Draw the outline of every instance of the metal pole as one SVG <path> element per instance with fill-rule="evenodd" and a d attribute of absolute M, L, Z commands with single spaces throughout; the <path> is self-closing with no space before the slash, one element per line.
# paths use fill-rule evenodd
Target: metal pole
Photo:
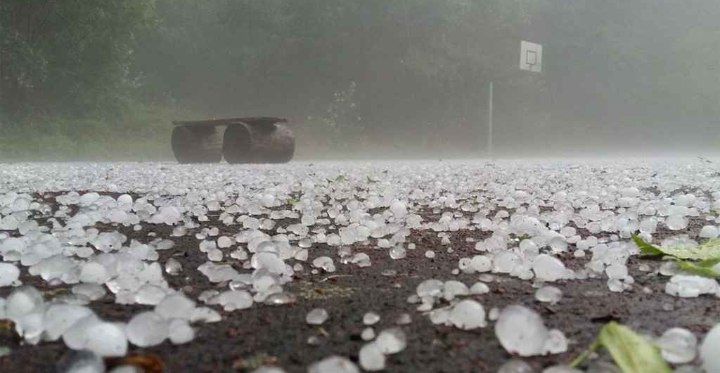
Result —
<path fill-rule="evenodd" d="M 488 136 L 487 145 L 488 155 L 491 159 L 493 156 L 493 94 L 494 96 L 493 89 L 493 82 L 490 82 L 489 86 L 488 113 Z"/>

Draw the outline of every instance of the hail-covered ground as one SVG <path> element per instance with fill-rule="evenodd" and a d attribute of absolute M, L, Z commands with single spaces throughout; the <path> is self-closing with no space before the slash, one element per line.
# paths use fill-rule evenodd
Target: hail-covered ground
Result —
<path fill-rule="evenodd" d="M 159 371 L 178 372 L 282 372 L 347 373 L 365 371 L 410 372 L 577 372 L 565 366 L 589 346 L 605 323 L 616 320 L 659 345 L 664 359 L 680 372 L 720 372 L 720 287 L 715 279 L 683 272 L 674 262 L 641 257 L 631 233 L 656 244 L 690 244 L 717 237 L 720 220 L 720 164 L 705 160 L 628 160 L 596 161 L 468 162 L 355 162 L 241 166 L 150 163 L 0 164 L 0 345 L 0 372 L 122 372 Z M 581 372 L 616 372 L 608 353 L 598 352 L 577 367 Z"/>

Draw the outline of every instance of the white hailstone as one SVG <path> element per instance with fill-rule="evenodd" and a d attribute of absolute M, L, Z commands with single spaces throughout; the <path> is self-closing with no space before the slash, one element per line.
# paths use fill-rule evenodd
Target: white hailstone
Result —
<path fill-rule="evenodd" d="M 400 245 L 398 245 L 389 250 L 389 254 L 391 258 L 392 259 L 396 260 L 398 259 L 402 259 L 406 257 L 406 250 Z"/>
<path fill-rule="evenodd" d="M 431 259 L 435 258 L 436 255 L 434 251 L 428 250 L 424 253 L 425 257 Z"/>
<path fill-rule="evenodd" d="M 311 325 L 321 325 L 329 318 L 329 314 L 325 309 L 321 308 L 315 308 L 309 312 L 306 316 L 306 322 Z"/>
<path fill-rule="evenodd" d="M 46 309 L 43 320 L 44 339 L 48 341 L 56 341 L 79 320 L 95 314 L 89 309 L 89 308 L 77 305 L 61 304 L 52 304 Z"/>
<path fill-rule="evenodd" d="M 604 270 L 609 279 L 613 279 L 622 280 L 626 279 L 628 276 L 628 267 L 623 264 L 618 263 L 614 263 L 609 266 Z"/>
<path fill-rule="evenodd" d="M 507 352 L 513 354 L 517 354 L 524 357 L 539 355 L 543 354 L 545 341 L 548 339 L 549 332 L 539 314 L 532 310 L 523 306 L 518 305 L 515 305 L 504 308 L 501 312 L 495 326 L 495 333 L 500 343 Z"/>
<path fill-rule="evenodd" d="M 433 324 L 438 325 L 448 325 L 450 324 L 449 320 L 450 312 L 447 308 L 440 308 L 442 309 L 432 310 L 429 314 L 430 320 Z"/>
<path fill-rule="evenodd" d="M 372 266 L 371 265 L 370 257 L 367 254 L 363 253 L 356 253 L 353 257 L 351 261 L 352 263 L 357 264 L 360 268 Z"/>
<path fill-rule="evenodd" d="M 720 351 L 720 323 L 718 323 L 706 334 L 700 349 L 700 355 L 703 366 L 708 373 L 720 372 L 720 354 L 717 352 Z"/>
<path fill-rule="evenodd" d="M 486 314 L 482 305 L 476 301 L 467 299 L 456 304 L 450 312 L 449 321 L 458 328 L 464 330 L 471 330 L 480 327 L 485 327 L 487 324 L 485 318 Z"/>
<path fill-rule="evenodd" d="M 495 280 L 495 276 L 494 276 L 490 274 L 482 274 L 478 277 L 479 281 L 486 283 L 492 282 Z"/>
<path fill-rule="evenodd" d="M 182 270 L 182 266 L 180 262 L 174 258 L 169 258 L 165 264 L 165 272 L 170 275 L 172 276 L 179 275 Z"/>
<path fill-rule="evenodd" d="M 682 230 L 688 227 L 688 221 L 684 216 L 680 215 L 671 215 L 666 218 L 665 223 L 668 229 L 673 230 Z"/>
<path fill-rule="evenodd" d="M 395 354 L 405 349 L 407 345 L 407 339 L 406 335 L 404 331 L 398 327 L 382 330 L 378 335 L 375 341 L 380 349 L 384 354 Z"/>
<path fill-rule="evenodd" d="M 461 270 L 464 273 L 471 274 L 475 272 L 473 268 L 471 266 L 471 259 L 469 258 L 461 258 L 458 264 L 458 268 L 454 269 L 453 270 L 453 274 L 459 274 Z"/>
<path fill-rule="evenodd" d="M 374 330 L 372 327 L 368 327 L 362 330 L 361 337 L 363 340 L 364 341 L 369 341 L 374 339 L 376 335 Z"/>
<path fill-rule="evenodd" d="M 217 247 L 220 248 L 229 248 L 232 244 L 233 243 L 232 239 L 226 236 L 220 236 L 217 241 Z"/>
<path fill-rule="evenodd" d="M 62 332 L 62 339 L 66 346 L 75 350 L 82 350 L 86 348 L 87 342 L 87 331 L 93 326 L 102 323 L 102 320 L 91 312 L 91 313 L 86 316 L 76 320 L 72 321 L 71 325 Z M 53 320 L 50 324 L 54 325 L 51 331 L 54 334 L 50 336 L 54 338 L 55 330 L 54 328 L 61 325 Z M 55 315 L 51 315 L 52 319 L 56 319 Z"/>
<path fill-rule="evenodd" d="M 434 279 L 429 279 L 424 281 L 417 286 L 416 291 L 417 295 L 421 298 L 428 297 L 438 297 L 442 295 L 444 288 L 444 282 Z"/>
<path fill-rule="evenodd" d="M 551 282 L 566 278 L 568 277 L 568 271 L 560 260 L 547 254 L 540 254 L 533 262 L 532 269 L 535 275 L 538 280 Z"/>
<path fill-rule="evenodd" d="M 697 345 L 698 341 L 695 335 L 689 330 L 682 328 L 672 328 L 665 331 L 661 337 L 656 340 L 656 344 L 661 348 L 662 357 L 668 362 L 674 364 L 683 364 L 688 363 L 694 360 L 697 354 Z"/>
<path fill-rule="evenodd" d="M 195 338 L 195 330 L 189 325 L 188 320 L 182 319 L 172 319 L 169 323 L 169 338 L 172 343 L 176 345 L 183 344 L 187 343 L 191 341 Z"/>
<path fill-rule="evenodd" d="M 686 298 L 695 297 L 705 294 L 715 294 L 720 290 L 720 286 L 716 280 L 705 277 L 693 275 L 683 275 L 679 274 L 673 276 L 667 284 L 666 282 L 665 292 L 670 295 Z"/>
<path fill-rule="evenodd" d="M 107 269 L 103 264 L 95 262 L 87 262 L 82 268 L 80 275 L 80 281 L 85 283 L 102 284 L 106 282 L 110 279 L 110 275 L 107 270 Z"/>
<path fill-rule="evenodd" d="M 221 321 L 222 319 L 221 315 L 216 311 L 210 308 L 204 307 L 198 307 L 192 310 L 190 317 L 190 322 L 195 323 L 199 322 L 208 323 L 213 323 Z"/>
<path fill-rule="evenodd" d="M 377 243 L 378 247 L 381 248 L 387 248 L 391 246 L 390 240 L 386 239 L 379 239 Z"/>
<path fill-rule="evenodd" d="M 312 261 L 313 267 L 324 270 L 326 272 L 330 273 L 335 272 L 336 269 L 332 259 L 326 256 L 321 256 Z"/>
<path fill-rule="evenodd" d="M 120 204 L 132 204 L 133 202 L 133 197 L 127 194 L 122 194 L 124 195 L 120 195 L 117 199 L 117 202 Z"/>
<path fill-rule="evenodd" d="M 398 201 L 394 201 L 390 206 L 390 211 L 392 212 L 396 219 L 400 219 L 406 216 L 407 214 L 407 207 L 402 202 Z"/>
<path fill-rule="evenodd" d="M 294 256 L 294 259 L 300 261 L 305 261 L 308 259 L 309 253 L 307 249 L 301 249 L 296 252 Z"/>
<path fill-rule="evenodd" d="M 493 265 L 492 260 L 490 257 L 483 255 L 477 255 L 472 258 L 470 266 L 476 272 L 482 273 L 491 271 Z"/>
<path fill-rule="evenodd" d="M 443 298 L 449 301 L 453 300 L 457 296 L 462 296 L 470 294 L 470 290 L 468 288 L 464 283 L 458 281 L 454 281 L 446 281 L 443 285 Z"/>
<path fill-rule="evenodd" d="M 701 238 L 712 239 L 717 238 L 719 234 L 719 229 L 715 226 L 711 226 L 707 225 L 702 228 L 699 234 L 700 239 Z"/>
<path fill-rule="evenodd" d="M 277 253 L 273 252 L 258 252 L 252 256 L 251 260 L 251 264 L 252 268 L 259 269 L 263 268 L 266 269 L 271 273 L 280 274 L 284 273 L 286 268 L 285 264 L 283 260 Z"/>
<path fill-rule="evenodd" d="M 218 249 L 212 249 L 207 252 L 207 256 L 208 260 L 217 262 L 222 260 L 224 255 L 222 251 Z"/>
<path fill-rule="evenodd" d="M 554 236 L 549 242 L 549 246 L 554 253 L 558 253 L 562 252 L 567 251 L 568 246 L 567 242 L 564 237 L 558 236 Z"/>
<path fill-rule="evenodd" d="M 110 222 L 114 223 L 121 224 L 125 223 L 128 219 L 128 215 L 125 211 L 119 210 L 115 209 L 117 210 L 112 210 L 108 213 L 107 217 Z"/>
<path fill-rule="evenodd" d="M 167 295 L 167 290 L 161 287 L 149 284 L 145 284 L 140 287 L 135 294 L 134 301 L 139 304 L 150 305 L 156 305 L 160 303 Z"/>
<path fill-rule="evenodd" d="M 528 364 L 521 360 L 517 359 L 513 359 L 506 362 L 498 369 L 497 373 L 535 373 L 535 370 Z"/>
<path fill-rule="evenodd" d="M 127 323 L 126 332 L 128 341 L 139 347 L 148 347 L 158 345 L 168 338 L 170 330 L 167 321 L 155 312 L 147 311 L 136 315 Z"/>
<path fill-rule="evenodd" d="M 522 260 L 519 255 L 513 252 L 509 251 L 505 251 L 496 255 L 493 260 L 493 272 L 502 273 L 511 273 L 516 266 L 522 264 Z"/>
<path fill-rule="evenodd" d="M 26 316 L 38 313 L 42 313 L 44 310 L 44 300 L 42 295 L 38 290 L 33 287 L 27 286 L 23 286 L 16 289 L 7 297 L 5 307 L 5 314 L 8 319 L 16 321 L 21 319 Z"/>
<path fill-rule="evenodd" d="M 535 299 L 540 302 L 549 303 L 553 305 L 559 302 L 562 298 L 563 294 L 561 290 L 556 287 L 552 286 L 543 286 L 536 291 L 535 295 Z"/>
<path fill-rule="evenodd" d="M 380 315 L 374 312 L 367 312 L 363 317 L 363 324 L 368 326 L 373 325 L 380 321 Z"/>
<path fill-rule="evenodd" d="M 181 237 L 186 235 L 187 233 L 187 229 L 188 228 L 180 226 L 182 227 L 175 227 L 172 232 L 171 237 Z"/>
<path fill-rule="evenodd" d="M 261 198 L 261 203 L 266 207 L 272 207 L 275 202 L 275 198 L 273 195 L 269 194 L 263 194 Z"/>
<path fill-rule="evenodd" d="M 490 289 L 487 284 L 486 284 L 482 282 L 476 282 L 470 289 L 470 293 L 472 294 L 479 295 L 486 294 L 490 292 Z"/>
<path fill-rule="evenodd" d="M 385 369 L 386 359 L 385 355 L 382 351 L 377 342 L 371 342 L 366 344 L 360 349 L 359 354 L 359 362 L 361 367 L 366 371 L 379 371 Z"/>
<path fill-rule="evenodd" d="M 250 308 L 253 304 L 253 298 L 248 291 L 240 290 L 230 290 L 224 292 L 219 295 L 217 299 L 218 303 L 222 306 L 225 311 L 229 311 L 240 310 Z"/>
<path fill-rule="evenodd" d="M 330 356 L 318 362 L 311 364 L 308 369 L 308 373 L 360 373 L 360 371 L 356 365 L 351 361 L 346 358 L 338 356 Z"/>
<path fill-rule="evenodd" d="M 551 329 L 548 334 L 548 337 L 545 341 L 543 347 L 543 354 L 558 354 L 567 352 L 568 348 L 568 344 L 567 340 L 565 336 L 561 331 L 556 329 Z"/>
<path fill-rule="evenodd" d="M 101 197 L 98 193 L 91 192 L 93 193 L 87 193 L 81 196 L 79 202 L 80 206 L 86 206 L 90 205 L 95 202 Z"/>
<path fill-rule="evenodd" d="M 91 351 L 100 356 L 107 357 L 121 357 L 127 355 L 128 345 L 128 341 L 123 324 L 108 322 L 101 322 L 86 328 L 85 345 L 84 349 Z"/>
<path fill-rule="evenodd" d="M 13 284 L 13 283 L 19 279 L 20 271 L 15 265 L 7 263 L 0 263 L 0 287 L 9 286 Z"/>
<path fill-rule="evenodd" d="M 274 293 L 269 295 L 265 300 L 265 304 L 277 306 L 281 305 L 292 304 L 296 302 L 297 300 L 296 296 L 290 293 L 286 292 L 280 292 Z"/>
<path fill-rule="evenodd" d="M 182 293 L 176 293 L 165 297 L 154 309 L 156 313 L 166 319 L 189 319 L 195 307 L 195 301 L 188 298 Z"/>
<path fill-rule="evenodd" d="M 568 238 L 572 237 L 576 235 L 577 231 L 574 227 L 569 226 L 565 226 L 560 230 L 560 234 L 567 238 Z"/>

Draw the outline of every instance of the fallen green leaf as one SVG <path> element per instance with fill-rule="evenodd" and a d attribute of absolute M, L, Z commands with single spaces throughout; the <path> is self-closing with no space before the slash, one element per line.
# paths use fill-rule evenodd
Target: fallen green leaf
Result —
<path fill-rule="evenodd" d="M 713 277 L 720 278 L 720 273 L 714 271 L 712 267 L 719 263 L 720 263 L 720 257 L 715 259 L 707 260 L 697 263 L 676 259 L 676 264 L 682 269 L 687 272 L 707 277 Z"/>
<path fill-rule="evenodd" d="M 633 234 L 632 238 L 635 243 L 643 254 L 652 256 L 661 255 L 671 256 L 679 259 L 690 260 L 699 260 L 703 261 L 716 259 L 720 258 L 720 239 L 714 239 L 708 240 L 698 245 L 681 245 L 669 247 L 663 247 L 655 246 L 644 241 L 638 236 Z"/>
<path fill-rule="evenodd" d="M 651 372 L 662 373 L 672 373 L 672 371 L 662 357 L 660 350 L 657 346 L 646 340 L 627 327 L 614 322 L 611 322 L 604 326 L 599 335 L 598 340 L 611 354 L 616 365 L 620 368 L 623 373 L 647 373 Z"/>
<path fill-rule="evenodd" d="M 340 182 L 348 180 L 346 176 L 341 174 L 342 175 L 338 175 L 335 180 L 336 182 Z"/>
<path fill-rule="evenodd" d="M 570 367 L 576 367 L 592 352 L 602 346 L 609 351 L 615 363 L 623 373 L 672 373 L 671 369 L 664 360 L 661 355 L 660 349 L 655 345 L 634 332 L 629 328 L 615 322 L 610 322 L 602 328 L 597 339 L 590 347 L 587 351 L 582 354 L 571 363 Z"/>
<path fill-rule="evenodd" d="M 298 198 L 291 197 L 286 200 L 286 204 L 292 206 L 300 201 Z"/>
<path fill-rule="evenodd" d="M 663 255 L 663 251 L 657 247 L 653 245 L 646 242 L 636 234 L 631 234 L 632 240 L 640 250 L 642 254 L 652 256 L 656 256 Z"/>

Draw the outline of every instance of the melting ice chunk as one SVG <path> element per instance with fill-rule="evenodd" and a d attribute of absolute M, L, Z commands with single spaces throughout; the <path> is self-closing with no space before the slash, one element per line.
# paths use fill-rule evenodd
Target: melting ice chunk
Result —
<path fill-rule="evenodd" d="M 545 286 L 538 289 L 535 294 L 535 299 L 540 302 L 549 303 L 553 305 L 559 302 L 562 298 L 563 294 L 561 290 L 556 287 L 552 286 Z"/>
<path fill-rule="evenodd" d="M 469 330 L 487 326 L 485 310 L 482 305 L 476 301 L 470 299 L 466 299 L 456 304 L 453 308 L 449 315 L 449 321 L 458 328 L 464 330 Z"/>
<path fill-rule="evenodd" d="M 308 373 L 359 373 L 360 371 L 356 365 L 351 361 L 346 358 L 338 356 L 330 356 L 318 362 L 312 364 L 308 369 Z"/>
<path fill-rule="evenodd" d="M 385 369 L 386 359 L 385 355 L 383 352 L 377 342 L 371 342 L 366 344 L 360 349 L 359 354 L 359 361 L 362 368 L 366 371 L 379 371 Z"/>
<path fill-rule="evenodd" d="M 507 352 L 525 357 L 539 355 L 543 353 L 543 349 L 545 342 L 548 338 L 549 331 L 545 326 L 541 317 L 534 311 L 521 305 L 514 305 L 505 308 L 501 312 L 495 326 L 495 333 L 498 339 Z"/>
<path fill-rule="evenodd" d="M 169 335 L 169 329 L 167 321 L 155 312 L 147 311 L 138 314 L 133 317 L 127 325 L 126 332 L 128 340 L 137 346 L 142 347 L 148 347 L 157 345 L 163 342 Z"/>
<path fill-rule="evenodd" d="M 394 354 L 399 352 L 405 349 L 407 345 L 407 339 L 406 335 L 403 330 L 398 327 L 384 330 L 377 336 L 376 342 L 384 354 Z"/>
<path fill-rule="evenodd" d="M 310 311 L 306 316 L 306 322 L 311 325 L 322 325 L 329 317 L 328 313 L 325 309 L 317 308 Z"/>
<path fill-rule="evenodd" d="M 547 254 L 539 254 L 533 262 L 532 268 L 535 273 L 536 279 L 550 282 L 570 277 L 569 276 L 569 272 L 560 260 Z"/>
<path fill-rule="evenodd" d="M 720 354 L 717 353 L 720 351 L 720 322 L 710 330 L 705 337 L 701 347 L 700 355 L 703 362 L 703 366 L 707 372 L 720 372 Z"/>
<path fill-rule="evenodd" d="M 657 345 L 661 348 L 661 352 L 664 359 L 668 362 L 674 364 L 683 364 L 688 363 L 694 360 L 697 354 L 697 339 L 693 333 L 686 329 L 682 328 L 671 328 L 664 332 L 662 336 L 656 341 Z"/>
<path fill-rule="evenodd" d="M 8 286 L 14 283 L 19 278 L 20 272 L 18 268 L 15 265 L 7 263 L 0 263 L 0 287 Z"/>

